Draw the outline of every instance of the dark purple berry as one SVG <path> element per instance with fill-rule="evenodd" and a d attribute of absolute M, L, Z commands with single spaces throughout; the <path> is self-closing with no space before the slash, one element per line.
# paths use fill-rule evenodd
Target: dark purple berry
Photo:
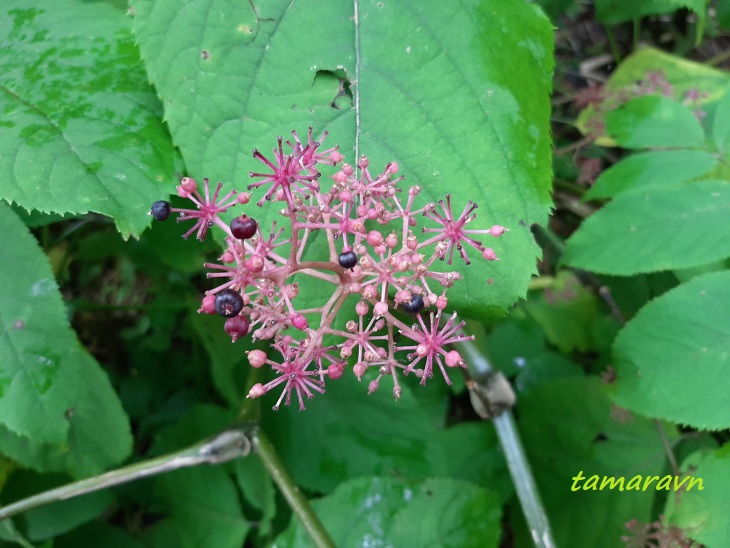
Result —
<path fill-rule="evenodd" d="M 412 296 L 411 300 L 403 303 L 403 309 L 407 312 L 415 314 L 423 310 L 425 305 L 422 297 L 416 294 Z"/>
<path fill-rule="evenodd" d="M 243 240 L 250 239 L 256 234 L 258 226 L 255 220 L 245 215 L 232 219 L 230 223 L 230 228 L 232 233 L 235 238 Z"/>
<path fill-rule="evenodd" d="M 344 268 L 351 269 L 355 267 L 358 262 L 358 258 L 356 254 L 352 251 L 345 251 L 340 254 L 338 260 L 340 266 Z"/>
<path fill-rule="evenodd" d="M 243 307 L 243 300 L 240 294 L 234 290 L 226 289 L 217 293 L 215 297 L 215 309 L 217 313 L 224 317 L 229 318 L 236 316 L 239 314 Z"/>
<path fill-rule="evenodd" d="M 227 319 L 225 322 L 224 328 L 227 334 L 232 337 L 232 342 L 236 343 L 236 340 L 244 336 L 248 333 L 250 322 L 247 316 L 236 315 Z"/>
<path fill-rule="evenodd" d="M 150 212 L 154 219 L 158 221 L 164 221 L 168 219 L 171 212 L 171 208 L 169 202 L 165 201 L 156 201 L 152 204 Z"/>

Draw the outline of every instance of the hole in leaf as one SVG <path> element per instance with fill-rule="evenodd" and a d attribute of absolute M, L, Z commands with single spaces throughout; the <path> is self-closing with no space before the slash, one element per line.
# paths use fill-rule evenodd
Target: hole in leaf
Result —
<path fill-rule="evenodd" d="M 348 110 L 352 108 L 353 98 L 350 79 L 342 68 L 335 70 L 318 70 L 315 75 L 313 87 L 326 88 L 330 90 L 334 88 L 335 94 L 329 105 L 338 110 Z"/>

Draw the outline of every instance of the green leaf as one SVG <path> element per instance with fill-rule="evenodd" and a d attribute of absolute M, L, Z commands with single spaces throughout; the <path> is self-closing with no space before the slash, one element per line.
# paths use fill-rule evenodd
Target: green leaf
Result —
<path fill-rule="evenodd" d="M 622 194 L 586 220 L 567 242 L 563 262 L 575 267 L 606 274 L 627 275 L 697 266 L 730 257 L 730 239 L 724 229 L 730 208 L 730 185 L 725 181 L 706 180 L 665 188 L 653 187 L 641 192 L 630 192 Z"/>
<path fill-rule="evenodd" d="M 399 474 L 411 478 L 425 478 L 433 475 L 454 477 L 509 492 L 504 475 L 504 466 L 491 425 L 480 423 L 464 423 L 448 428 L 444 427 L 445 410 L 442 405 L 435 405 L 426 397 L 424 403 L 415 398 L 413 392 L 434 390 L 435 386 L 413 386 L 411 379 L 401 379 L 402 396 L 398 401 L 394 400 L 387 379 L 383 380 L 379 390 L 366 397 L 367 382 L 356 382 L 354 375 L 347 374 L 328 387 L 326 395 L 307 402 L 307 412 L 296 413 L 285 406 L 280 412 L 264 414 L 261 424 L 271 438 L 286 467 L 298 484 L 314 491 L 329 493 L 342 481 L 356 476 Z"/>
<path fill-rule="evenodd" d="M 407 481 L 402 479 L 373 477 L 355 479 L 340 485 L 331 495 L 313 502 L 313 506 L 337 546 L 434 546 L 468 548 L 495 547 L 499 545 L 501 508 L 498 497 L 492 492 L 469 483 L 447 479 L 429 479 L 422 482 Z M 291 547 L 311 547 L 311 541 L 298 521 L 293 519 L 289 529 L 278 538 L 276 544 Z"/>
<path fill-rule="evenodd" d="M 231 465 L 233 469 L 237 483 L 241 492 L 247 501 L 260 512 L 260 518 L 252 521 L 256 521 L 259 535 L 263 537 L 270 535 L 273 520 L 276 514 L 276 489 L 271 476 L 264 467 L 260 459 L 256 458 L 236 459 Z"/>
<path fill-rule="evenodd" d="M 730 86 L 727 90 L 718 104 L 714 115 L 712 130 L 712 136 L 716 147 L 719 152 L 726 154 L 730 151 Z"/>
<path fill-rule="evenodd" d="M 557 546 L 586 546 L 611 548 L 620 545 L 620 537 L 626 532 L 624 524 L 632 518 L 648 522 L 654 499 L 652 490 L 633 492 L 595 488 L 586 481 L 593 476 L 626 477 L 626 482 L 636 475 L 657 475 L 664 470 L 665 452 L 653 421 L 627 412 L 612 405 L 596 377 L 571 377 L 550 382 L 522 394 L 519 403 L 519 430 L 553 529 Z M 676 440 L 677 435 L 670 426 L 665 426 L 669 440 Z M 586 480 L 576 479 L 581 471 Z"/>
<path fill-rule="evenodd" d="M 678 102 L 663 96 L 643 96 L 632 100 L 607 113 L 606 118 L 607 133 L 621 146 L 628 148 L 647 148 L 700 147 L 704 142 L 704 130 L 691 110 Z"/>
<path fill-rule="evenodd" d="M 222 466 L 209 466 L 179 470 L 157 478 L 157 485 L 162 496 L 169 503 L 170 511 L 169 524 L 177 531 L 179 546 L 184 547 L 214 546 L 221 548 L 240 548 L 243 544 L 250 527 L 242 512 L 237 488 Z"/>
<path fill-rule="evenodd" d="M 246 395 L 246 373 L 250 367 L 247 362 L 245 351 L 250 342 L 248 337 L 244 338 L 236 343 L 231 343 L 231 337 L 226 334 L 220 317 L 210 317 L 204 314 L 192 313 L 190 317 L 191 324 L 204 346 L 210 358 L 210 364 L 212 379 L 215 386 L 228 403 L 235 408 L 239 409 Z"/>
<path fill-rule="evenodd" d="M 707 11 L 706 0 L 636 0 L 629 2 L 618 0 L 596 0 L 596 20 L 606 24 L 616 24 L 634 20 L 649 15 L 670 13 L 685 8 L 695 13 L 697 17 L 698 33 L 698 44 L 705 26 Z"/>
<path fill-rule="evenodd" d="M 92 211 L 112 216 L 123 235 L 139 235 L 150 222 L 145 213 L 152 201 L 167 193 L 158 185 L 172 176 L 174 152 L 169 136 L 160 121 L 161 108 L 139 63 L 139 54 L 130 31 L 131 23 L 122 10 L 104 2 L 89 3 L 76 0 L 53 0 L 32 7 L 22 0 L 6 0 L 0 9 L 0 40 L 13 46 L 0 49 L 3 84 L 0 90 L 0 177 L 3 181 L 1 198 L 13 201 L 26 208 L 44 212 L 77 214 Z"/>
<path fill-rule="evenodd" d="M 67 471 L 78 476 L 95 473 L 122 460 L 132 447 L 127 419 L 107 378 L 94 359 L 80 348 L 68 323 L 63 303 L 46 258 L 39 249 L 35 240 L 7 205 L 0 201 L 0 232 L 6 236 L 4 251 L 5 268 L 0 269 L 0 325 L 4 334 L 0 341 L 0 451 L 38 470 Z"/>
<path fill-rule="evenodd" d="M 730 408 L 727 404 L 726 388 L 730 380 L 730 321 L 727 315 L 726 307 L 730 293 L 730 271 L 702 275 L 668 292 L 647 305 L 625 327 L 616 339 L 614 347 L 614 363 L 619 375 L 612 397 L 618 404 L 648 416 L 661 418 L 703 429 L 718 429 L 730 427 Z"/>
<path fill-rule="evenodd" d="M 439 2 L 360 2 L 359 21 L 360 57 L 356 56 L 352 3 L 278 0 L 259 5 L 213 0 L 136 0 L 134 29 L 151 79 L 162 96 L 171 131 L 192 175 L 244 187 L 248 170 L 262 169 L 248 154 L 253 147 L 266 151 L 275 145 L 275 137 L 313 125 L 316 134 L 328 130 L 327 145 L 338 145 L 352 164 L 357 119 L 347 95 L 355 89 L 359 97 L 361 131 L 358 152 L 367 154 L 375 171 L 393 159 L 399 162 L 407 184 L 420 184 L 424 190 L 419 200 L 435 201 L 449 191 L 459 211 L 470 198 L 482 205 L 472 227 L 485 229 L 498 222 L 512 231 L 494 244 L 501 262 L 476 261 L 450 295 L 451 302 L 459 308 L 499 311 L 524 295 L 538 252 L 528 226 L 545 220 L 550 204 L 550 138 L 548 125 L 552 43 L 551 25 L 538 8 L 521 1 L 461 0 L 457 5 Z M 280 208 L 272 205 L 256 216 L 267 227 Z"/>
<path fill-rule="evenodd" d="M 157 490 L 170 507 L 170 517 L 161 524 L 175 532 L 170 535 L 176 538 L 175 545 L 186 547 L 210 546 L 238 548 L 242 546 L 250 528 L 248 521 L 244 518 L 236 485 L 224 466 L 206 466 L 180 470 L 155 478 Z M 168 452 L 196 442 L 221 430 L 235 418 L 230 412 L 220 407 L 200 404 L 191 407 L 188 413 L 158 435 L 154 448 L 155 452 Z"/>
<path fill-rule="evenodd" d="M 567 272 L 562 271 L 551 288 L 545 290 L 539 298 L 532 298 L 521 305 L 532 319 L 542 328 L 545 338 L 565 354 L 575 351 L 585 352 L 596 349 L 593 338 L 593 327 L 599 320 L 599 309 L 596 297 L 592 292 L 582 286 L 576 278 Z"/>
<path fill-rule="evenodd" d="M 128 420 L 116 394 L 107 377 L 93 358 L 85 352 L 80 352 L 75 356 L 80 368 L 77 377 L 62 382 L 72 381 L 80 385 L 81 389 L 73 406 L 68 407 L 67 414 L 68 429 L 66 441 L 55 443 L 43 443 L 32 437 L 21 436 L 0 425 L 0 450 L 14 459 L 40 471 L 66 471 L 76 477 L 84 477 L 99 473 L 110 466 L 120 462 L 129 455 L 133 442 Z M 35 417 L 39 421 L 44 417 Z"/>
<path fill-rule="evenodd" d="M 593 104 L 581 111 L 576 124 L 584 134 L 595 134 L 597 129 L 605 126 L 604 113 L 629 97 L 637 95 L 636 83 L 647 80 L 650 75 L 660 75 L 670 84 L 672 97 L 680 102 L 690 93 L 695 94 L 699 91 L 700 95 L 695 102 L 699 109 L 721 98 L 730 80 L 730 73 L 652 48 L 645 48 L 623 60 L 609 78 L 603 94 L 606 99 L 597 109 Z M 608 146 L 616 146 L 615 142 L 600 134 L 596 143 Z"/>
<path fill-rule="evenodd" d="M 718 163 L 718 158 L 702 150 L 672 150 L 670 151 L 654 151 L 638 153 L 625 158 L 612 166 L 601 174 L 593 186 L 584 194 L 584 199 L 589 200 L 612 198 L 621 193 L 629 190 L 642 189 L 653 186 L 666 186 L 690 181 L 710 172 Z"/>
<path fill-rule="evenodd" d="M 730 523 L 727 519 L 730 509 L 730 496 L 730 444 L 725 444 L 722 448 L 715 450 L 701 450 L 694 453 L 682 462 L 681 470 L 702 481 L 701 486 L 698 481 L 691 488 L 682 492 L 680 497 L 668 496 L 665 513 L 669 523 L 683 529 L 686 536 L 708 547 L 725 546 L 730 535 Z M 688 480 L 684 487 L 688 488 L 690 480 Z M 684 476 L 677 481 L 684 481 Z"/>

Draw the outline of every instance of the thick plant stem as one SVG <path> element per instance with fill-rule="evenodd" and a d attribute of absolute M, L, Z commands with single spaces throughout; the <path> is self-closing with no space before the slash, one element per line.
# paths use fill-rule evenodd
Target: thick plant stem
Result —
<path fill-rule="evenodd" d="M 514 402 L 513 394 L 503 394 L 503 389 L 512 390 L 499 372 L 495 371 L 490 362 L 473 341 L 462 343 L 473 378 L 467 383 L 477 413 L 484 418 L 491 418 L 494 423 L 522 509 L 526 519 L 531 536 L 536 546 L 540 548 L 554 548 L 555 544 L 547 516 L 543 506 L 510 410 L 503 408 L 503 402 Z M 500 380 L 494 383 L 495 378 Z"/>
<path fill-rule="evenodd" d="M 252 439 L 254 448 L 290 506 L 299 519 L 315 545 L 319 548 L 335 548 L 335 545 L 329 534 L 311 507 L 308 501 L 299 490 L 287 472 L 269 440 L 260 430 Z"/>
<path fill-rule="evenodd" d="M 52 503 L 65 500 L 143 478 L 183 468 L 205 464 L 217 464 L 248 455 L 251 449 L 249 437 L 256 426 L 252 425 L 237 429 L 230 429 L 222 432 L 210 439 L 205 440 L 185 449 L 118 469 L 107 473 L 62 486 L 15 502 L 0 509 L 0 521 L 29 510 Z"/>

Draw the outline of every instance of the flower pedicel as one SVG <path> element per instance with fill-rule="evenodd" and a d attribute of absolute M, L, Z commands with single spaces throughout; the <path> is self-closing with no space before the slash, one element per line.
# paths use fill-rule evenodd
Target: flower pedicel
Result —
<path fill-rule="evenodd" d="M 250 333 L 253 340 L 269 340 L 277 356 L 275 360 L 259 349 L 246 353 L 252 367 L 271 367 L 277 374 L 269 383 L 253 385 L 247 397 L 260 397 L 275 389 L 281 390 L 274 409 L 290 404 L 293 393 L 303 410 L 305 398 L 324 393 L 326 380 L 340 378 L 349 362 L 360 381 L 373 368 L 377 373 L 368 385 L 368 394 L 377 390 L 384 376 L 392 379 L 395 398 L 401 394 L 397 372 L 416 374 L 424 385 L 437 368 L 447 383 L 451 384 L 447 369 L 466 366 L 460 354 L 449 345 L 474 338 L 461 332 L 464 325 L 454 313 L 441 319 L 448 303 L 446 290 L 461 278 L 458 271 L 441 271 L 434 268 L 443 261 L 450 266 L 456 253 L 469 265 L 466 247 L 472 248 L 488 261 L 498 260 L 494 251 L 474 238 L 501 235 L 507 230 L 498 224 L 484 231 L 466 228 L 474 220 L 477 205 L 470 201 L 456 217 L 449 194 L 436 204 L 416 205 L 421 187 L 399 188 L 398 164 L 391 161 L 379 175 L 372 176 L 367 157 L 361 157 L 356 167 L 345 163 L 337 147 L 320 151 L 323 136 L 314 141 L 311 127 L 305 143 L 293 132 L 293 142 L 279 138 L 273 162 L 254 149 L 253 154 L 270 172 L 249 174 L 256 180 L 248 189 L 266 188 L 258 206 L 267 201 L 283 204 L 280 214 L 289 221 L 289 231 L 274 222 L 266 233 L 249 211 L 226 224 L 219 214 L 249 203 L 251 194 L 232 191 L 220 198 L 220 182 L 211 196 L 208 179 L 203 179 L 203 195 L 196 180 L 185 176 L 177 188 L 178 195 L 194 202 L 196 209 L 171 208 L 167 202 L 155 202 L 150 213 L 158 220 L 166 220 L 171 213 L 178 213 L 178 222 L 195 221 L 184 236 L 204 240 L 210 228 L 216 226 L 226 233 L 226 248 L 218 263 L 205 263 L 209 276 L 221 283 L 206 293 L 198 312 L 226 316 L 225 329 L 234 342 Z M 331 288 L 331 296 L 320 307 L 304 309 L 298 303 L 300 277 L 309 276 Z M 324 190 L 318 165 L 335 166 L 331 184 Z M 354 316 L 344 327 L 335 327 L 335 318 L 352 312 L 342 309 L 354 302 Z M 317 232 L 324 236 L 329 256 L 323 257 L 322 245 L 308 246 Z M 424 218 L 436 226 L 417 227 Z"/>

